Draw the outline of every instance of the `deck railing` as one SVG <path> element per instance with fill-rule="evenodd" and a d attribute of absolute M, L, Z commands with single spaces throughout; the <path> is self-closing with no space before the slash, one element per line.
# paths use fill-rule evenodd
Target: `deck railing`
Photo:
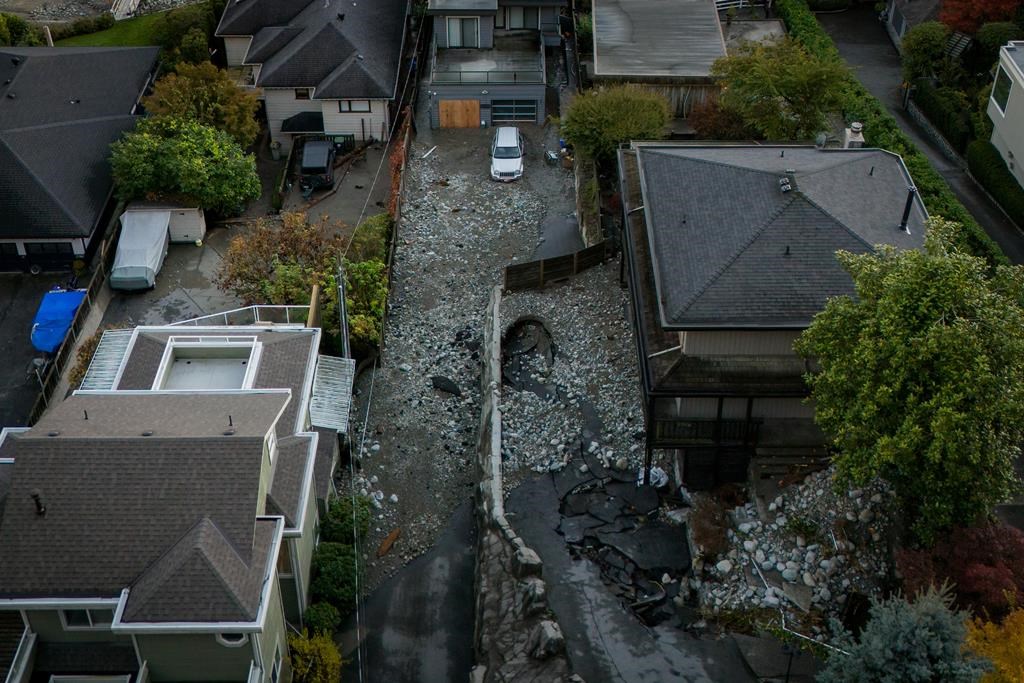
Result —
<path fill-rule="evenodd" d="M 309 313 L 309 305 L 253 305 L 227 311 L 201 316 L 187 320 L 173 322 L 170 326 L 192 326 L 213 325 L 218 326 L 272 324 L 279 324 L 305 326 Z"/>

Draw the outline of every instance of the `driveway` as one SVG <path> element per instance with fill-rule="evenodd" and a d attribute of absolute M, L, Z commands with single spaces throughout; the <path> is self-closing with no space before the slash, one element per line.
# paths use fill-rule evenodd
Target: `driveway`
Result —
<path fill-rule="evenodd" d="M 1024 235 L 959 167 L 944 156 L 937 146 L 924 136 L 902 108 L 900 89 L 902 79 L 899 55 L 870 4 L 860 4 L 845 12 L 818 14 L 819 21 L 835 42 L 842 56 L 867 90 L 882 102 L 898 122 L 903 130 L 951 187 L 957 197 L 982 227 L 1000 246 L 1013 263 L 1024 263 Z"/>
<path fill-rule="evenodd" d="M 65 282 L 68 274 L 43 274 L 36 276 L 21 274 L 0 274 L 0 355 L 3 359 L 0 369 L 0 427 L 24 426 L 40 390 L 39 384 L 32 371 L 32 360 L 41 354 L 34 349 L 30 341 L 31 326 L 38 306 L 43 296 L 53 285 Z"/>
<path fill-rule="evenodd" d="M 103 319 L 104 325 L 160 325 L 236 308 L 241 305 L 238 299 L 219 290 L 213 282 L 217 269 L 232 237 L 245 230 L 244 226 L 216 227 L 209 230 L 201 248 L 191 244 L 172 244 L 153 290 L 141 292 L 112 291 L 112 297 Z"/>

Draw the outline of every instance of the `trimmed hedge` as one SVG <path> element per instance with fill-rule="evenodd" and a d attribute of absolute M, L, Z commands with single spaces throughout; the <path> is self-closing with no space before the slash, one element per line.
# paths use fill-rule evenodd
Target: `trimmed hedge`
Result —
<path fill-rule="evenodd" d="M 936 89 L 928 79 L 918 79 L 915 83 L 913 99 L 931 123 L 936 127 L 955 150 L 962 154 L 967 146 L 971 132 L 966 113 L 966 109 L 962 102 L 956 100 L 947 89 L 943 88 Z"/>
<path fill-rule="evenodd" d="M 1017 225 L 1024 226 L 1024 190 L 1007 166 L 1000 153 L 990 141 L 976 140 L 967 147 L 967 159 L 969 170 L 974 177 L 995 199 Z"/>
<path fill-rule="evenodd" d="M 964 248 L 994 264 L 1008 264 L 1009 260 L 998 246 L 981 228 L 955 196 L 948 185 L 902 131 L 895 120 L 878 100 L 874 97 L 849 72 L 846 84 L 843 112 L 847 120 L 863 122 L 865 128 L 864 135 L 868 144 L 900 155 L 912 176 L 922 199 L 931 214 L 938 215 L 962 225 Z M 819 24 L 804 0 L 776 0 L 774 5 L 776 13 L 784 22 L 791 37 L 801 43 L 808 51 L 822 59 L 842 60 L 834 42 Z"/>

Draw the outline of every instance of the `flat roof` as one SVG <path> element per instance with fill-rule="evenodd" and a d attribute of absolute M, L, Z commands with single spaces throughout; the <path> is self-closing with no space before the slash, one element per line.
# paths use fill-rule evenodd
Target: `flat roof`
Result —
<path fill-rule="evenodd" d="M 534 31 L 494 35 L 494 49 L 474 48 L 454 48 L 437 50 L 433 82 L 443 82 L 443 78 L 437 74 L 448 72 L 513 72 L 533 71 L 540 72 L 542 68 L 541 48 L 539 35 Z M 542 77 L 538 82 L 544 82 Z"/>
<path fill-rule="evenodd" d="M 670 78 L 708 78 L 713 61 L 726 55 L 726 48 L 714 0 L 593 0 L 594 75 L 607 77 L 622 76 L 640 76 Z"/>
<path fill-rule="evenodd" d="M 1011 61 L 1015 63 L 1019 70 L 1024 74 L 1024 41 L 1010 41 L 1003 49 Z"/>

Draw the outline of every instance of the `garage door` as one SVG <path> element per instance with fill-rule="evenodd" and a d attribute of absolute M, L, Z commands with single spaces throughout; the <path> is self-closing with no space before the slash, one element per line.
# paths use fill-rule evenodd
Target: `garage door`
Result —
<path fill-rule="evenodd" d="M 456 127 L 461 128 L 480 127 L 480 105 L 479 100 L 441 100 L 439 106 L 440 124 L 442 128 Z"/>
<path fill-rule="evenodd" d="M 506 122 L 535 122 L 537 115 L 537 106 L 538 104 L 536 100 L 494 100 L 492 103 L 492 122 L 496 124 Z"/>

